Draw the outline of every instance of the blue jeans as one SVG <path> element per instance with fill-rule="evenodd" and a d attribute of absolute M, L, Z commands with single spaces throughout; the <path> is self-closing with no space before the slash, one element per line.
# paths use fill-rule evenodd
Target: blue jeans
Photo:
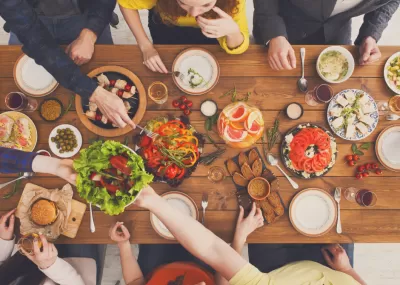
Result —
<path fill-rule="evenodd" d="M 39 16 L 39 18 L 44 25 L 60 46 L 61 45 L 67 45 L 74 41 L 79 35 L 82 30 L 85 26 L 86 21 L 86 17 L 83 13 L 79 15 L 75 15 L 62 17 L 53 17 Z M 102 34 L 98 38 L 95 44 L 113 44 L 110 27 L 109 24 L 104 30 Z M 22 45 L 22 44 L 14 33 L 10 32 L 9 45 Z"/>

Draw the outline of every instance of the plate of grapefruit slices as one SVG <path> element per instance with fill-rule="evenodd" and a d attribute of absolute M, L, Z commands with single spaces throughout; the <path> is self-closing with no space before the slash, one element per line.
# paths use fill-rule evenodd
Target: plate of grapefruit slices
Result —
<path fill-rule="evenodd" d="M 262 114 L 258 108 L 249 105 L 243 102 L 235 102 L 225 107 L 220 114 L 217 124 L 220 137 L 230 146 L 234 148 L 247 148 L 255 144 L 262 136 L 264 128 L 264 122 Z"/>
<path fill-rule="evenodd" d="M 305 124 L 301 124 L 288 132 L 285 136 L 282 143 L 281 152 L 284 164 L 292 173 L 301 178 L 307 179 L 320 177 L 327 173 L 332 168 L 336 161 L 337 152 L 337 147 L 335 139 L 331 133 L 324 128 L 310 123 Z"/>

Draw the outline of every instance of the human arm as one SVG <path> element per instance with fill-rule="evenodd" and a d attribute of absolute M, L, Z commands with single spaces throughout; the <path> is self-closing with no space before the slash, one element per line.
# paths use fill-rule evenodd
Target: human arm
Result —
<path fill-rule="evenodd" d="M 174 208 L 165 200 L 161 197 L 157 195 L 151 187 L 145 187 L 135 202 L 139 206 L 146 208 L 156 215 L 178 241 L 184 247 L 195 256 L 212 267 L 226 279 L 229 280 L 244 267 L 248 262 L 242 258 L 239 254 L 226 243 L 191 217 L 186 215 L 182 215 L 180 211 Z"/>
<path fill-rule="evenodd" d="M 130 242 L 129 243 L 130 234 L 126 227 L 124 226 L 122 222 L 118 222 L 109 230 L 109 235 L 112 240 L 117 243 L 120 251 L 120 257 L 124 280 L 127 285 L 145 285 L 145 280 L 143 274 L 136 259 L 135 258 L 132 253 Z"/>
<path fill-rule="evenodd" d="M 80 34 L 67 48 L 67 53 L 76 64 L 81 65 L 87 63 L 91 58 L 94 52 L 94 46 L 98 37 L 101 35 L 105 28 L 109 25 L 112 15 L 114 9 L 116 4 L 116 0 L 100 0 L 96 1 L 85 1 L 86 6 L 83 8 L 86 14 L 86 25 L 82 30 Z"/>
<path fill-rule="evenodd" d="M 143 57 L 143 62 L 148 68 L 154 72 L 167 73 L 168 71 L 150 40 L 147 36 L 145 32 L 138 13 L 138 7 L 134 6 L 129 6 L 130 4 L 126 1 L 119 1 L 120 8 L 125 20 L 134 36 L 142 53 Z M 139 7 L 142 8 L 148 9 L 153 8 L 150 6 L 148 7 Z"/>
<path fill-rule="evenodd" d="M 246 242 L 248 236 L 258 228 L 262 227 L 264 223 L 264 219 L 262 215 L 261 209 L 257 208 L 255 203 L 253 203 L 252 208 L 248 216 L 244 219 L 244 210 L 242 206 L 240 206 L 239 214 L 236 226 L 234 238 L 231 247 L 239 254 L 241 254 L 244 246 Z M 215 276 L 216 282 L 217 285 L 229 285 L 229 281 L 224 278 L 217 272 Z"/>
<path fill-rule="evenodd" d="M 4 215 L 0 218 L 0 265 L 10 257 L 14 248 L 15 240 L 14 232 L 15 216 L 14 214 L 16 210 L 15 208 Z"/>
<path fill-rule="evenodd" d="M 27 258 L 37 265 L 39 269 L 49 278 L 56 283 L 62 285 L 67 285 L 71 284 L 78 285 L 85 285 L 85 284 L 82 278 L 79 274 L 69 263 L 58 257 L 58 252 L 54 244 L 48 242 L 44 236 L 40 234 L 39 236 L 41 243 L 40 247 L 39 242 L 36 238 L 33 242 L 33 254 L 28 253 L 24 248 L 20 247 L 19 248 L 24 254 Z"/>
<path fill-rule="evenodd" d="M 351 276 L 358 282 L 362 285 L 368 285 L 361 277 L 352 267 L 348 257 L 345 250 L 338 244 L 332 244 L 327 246 L 326 246 L 321 249 L 323 256 L 327 263 L 332 269 L 342 272 Z"/>

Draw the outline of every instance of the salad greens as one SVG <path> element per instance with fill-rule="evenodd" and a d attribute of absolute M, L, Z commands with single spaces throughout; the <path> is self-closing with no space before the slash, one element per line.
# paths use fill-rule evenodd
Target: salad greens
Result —
<path fill-rule="evenodd" d="M 203 83 L 206 82 L 205 84 L 209 84 L 205 81 L 204 77 L 192 68 L 189 68 L 188 73 L 189 77 L 190 75 L 189 83 L 191 87 L 191 88 L 195 88 L 199 86 Z"/>
<path fill-rule="evenodd" d="M 91 203 L 100 207 L 102 211 L 109 215 L 117 215 L 123 212 L 125 207 L 133 201 L 138 192 L 150 183 L 153 179 L 153 175 L 149 174 L 145 171 L 143 160 L 140 156 L 127 150 L 121 143 L 114 141 L 97 141 L 87 148 L 80 151 L 80 157 L 74 161 L 74 169 L 78 172 L 77 183 L 77 191 L 81 197 Z M 115 194 L 111 194 L 102 186 L 96 186 L 96 182 L 89 178 L 94 173 L 102 173 L 111 167 L 110 158 L 113 156 L 123 154 L 128 157 L 128 165 L 132 170 L 129 177 L 134 183 L 130 189 L 126 193 L 118 190 Z"/>

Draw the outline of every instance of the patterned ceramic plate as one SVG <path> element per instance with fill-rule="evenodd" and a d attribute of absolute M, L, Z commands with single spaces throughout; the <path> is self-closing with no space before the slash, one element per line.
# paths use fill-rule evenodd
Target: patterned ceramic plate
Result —
<path fill-rule="evenodd" d="M 378 124 L 379 118 L 378 108 L 376 103 L 372 96 L 362 90 L 354 89 L 347 89 L 342 91 L 335 95 L 328 106 L 327 113 L 327 120 L 330 127 L 335 134 L 341 138 L 347 140 L 354 141 L 358 141 L 363 139 L 367 137 L 374 131 Z M 366 134 L 362 134 L 358 131 L 356 131 L 355 136 L 350 138 L 351 137 L 346 137 L 346 128 L 342 127 L 339 129 L 335 129 L 332 123 L 337 117 L 331 115 L 331 110 L 336 107 L 341 107 L 337 102 L 337 98 L 340 96 L 344 96 L 347 92 L 351 92 L 355 95 L 361 93 L 367 96 L 369 101 L 372 105 L 374 109 L 373 113 L 368 114 L 373 120 L 372 126 L 364 125 L 368 128 L 368 132 Z M 356 118 L 353 124 L 356 124 L 360 121 Z"/>

